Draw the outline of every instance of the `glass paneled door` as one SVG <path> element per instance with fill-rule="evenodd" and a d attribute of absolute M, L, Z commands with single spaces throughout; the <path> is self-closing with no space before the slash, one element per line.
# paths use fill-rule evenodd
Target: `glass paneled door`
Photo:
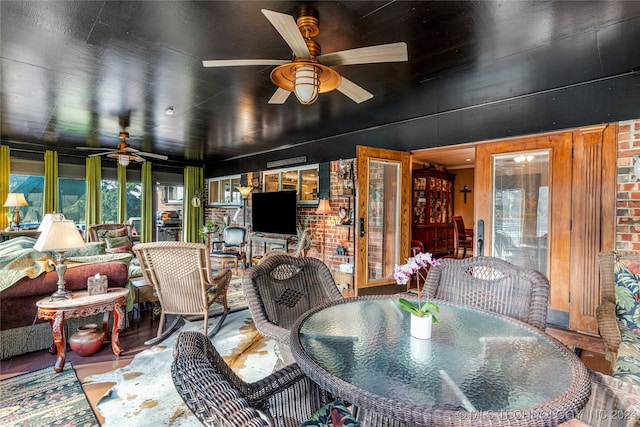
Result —
<path fill-rule="evenodd" d="M 410 153 L 359 146 L 357 150 L 357 188 L 356 261 L 355 288 L 357 293 L 358 289 L 395 283 L 393 272 L 395 265 L 404 263 L 409 254 L 410 240 L 410 206 L 411 186 Z"/>
<path fill-rule="evenodd" d="M 550 180 L 549 150 L 538 151 L 518 152 L 494 156 L 492 173 L 493 177 L 493 228 L 492 226 L 493 255 L 515 264 L 533 268 L 548 276 L 548 251 Z"/>
<path fill-rule="evenodd" d="M 571 250 L 571 190 L 572 170 L 571 161 L 572 135 L 568 132 L 518 138 L 476 145 L 475 189 L 475 220 L 483 222 L 483 227 L 477 226 L 476 243 L 480 240 L 483 247 L 482 254 L 501 258 L 514 264 L 534 268 L 549 278 L 551 282 L 550 301 L 549 308 L 561 317 L 566 317 L 569 306 L 568 296 L 570 277 L 569 270 Z M 567 319 L 562 319 L 557 323 L 565 324 Z"/>

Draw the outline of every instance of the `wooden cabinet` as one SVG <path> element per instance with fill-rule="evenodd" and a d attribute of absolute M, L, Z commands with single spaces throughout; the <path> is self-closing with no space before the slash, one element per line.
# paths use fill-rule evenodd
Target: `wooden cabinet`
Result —
<path fill-rule="evenodd" d="M 455 175 L 438 169 L 425 169 L 413 171 L 412 188 L 412 240 L 420 240 L 423 244 L 426 251 L 438 255 L 450 253 L 454 250 L 453 211 L 453 183 Z"/>

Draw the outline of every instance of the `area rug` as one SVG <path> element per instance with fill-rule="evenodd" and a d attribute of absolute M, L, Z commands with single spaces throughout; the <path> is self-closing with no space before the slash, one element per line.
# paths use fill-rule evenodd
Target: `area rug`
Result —
<path fill-rule="evenodd" d="M 242 310 L 247 308 L 247 303 L 241 286 L 242 276 L 232 276 L 232 278 L 227 291 L 227 302 L 231 312 Z M 223 311 L 221 304 L 213 304 L 209 310 L 209 317 L 220 315 Z M 196 320 L 198 317 L 186 317 L 190 320 Z"/>
<path fill-rule="evenodd" d="M 173 358 L 173 346 L 178 333 L 182 331 L 202 331 L 202 321 L 187 321 L 185 325 L 161 343 L 138 354 L 129 365 L 107 373 L 85 377 L 83 384 L 110 382 L 117 383 L 97 404 L 97 408 L 105 418 L 104 427 L 136 426 L 141 427 L 153 426 L 190 427 L 200 424 L 179 396 L 172 381 L 170 368 Z M 255 381 L 268 375 L 272 372 L 277 360 L 273 341 L 264 339 L 256 330 L 248 310 L 241 310 L 229 314 L 222 327 L 212 340 L 216 348 L 236 373 L 247 381 Z M 217 324 L 218 318 L 210 319 L 210 326 Z"/>
<path fill-rule="evenodd" d="M 61 373 L 56 373 L 52 367 L 45 368 L 13 377 L 0 381 L 0 425 L 4 427 L 41 427 L 45 426 L 90 427 L 99 426 L 98 420 L 92 410 L 71 363 L 67 363 Z"/>

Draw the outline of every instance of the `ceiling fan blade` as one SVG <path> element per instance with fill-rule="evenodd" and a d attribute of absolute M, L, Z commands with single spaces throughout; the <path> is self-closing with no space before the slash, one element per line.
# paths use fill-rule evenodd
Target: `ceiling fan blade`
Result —
<path fill-rule="evenodd" d="M 98 147 L 94 147 L 83 146 L 79 147 L 77 147 L 75 148 L 79 150 L 98 151 L 110 151 L 110 149 L 106 148 Z"/>
<path fill-rule="evenodd" d="M 275 28 L 292 50 L 295 56 L 301 58 L 310 58 L 310 53 L 302 35 L 293 17 L 282 13 L 261 9 L 262 12 Z"/>
<path fill-rule="evenodd" d="M 349 65 L 375 63 L 390 62 L 400 62 L 408 60 L 407 45 L 403 42 L 395 43 L 359 48 L 336 52 L 318 56 L 316 59 L 321 63 L 328 66 L 339 65 Z"/>
<path fill-rule="evenodd" d="M 361 87 L 343 77 L 342 78 L 342 82 L 336 89 L 353 100 L 353 101 L 357 103 L 361 103 L 370 99 L 374 96 L 372 94 Z"/>
<path fill-rule="evenodd" d="M 91 154 L 89 154 L 88 157 L 101 156 L 108 155 L 106 156 L 113 154 L 118 154 L 118 151 L 104 151 L 106 152 Z"/>
<path fill-rule="evenodd" d="M 273 65 L 281 65 L 290 62 L 285 60 L 259 59 L 238 59 L 236 60 L 203 60 L 202 62 L 204 67 L 219 67 L 242 66 Z"/>
<path fill-rule="evenodd" d="M 139 151 L 138 151 L 137 150 L 131 154 L 134 156 L 141 156 L 162 160 L 167 160 L 169 156 L 158 154 Z"/>
<path fill-rule="evenodd" d="M 270 104 L 283 104 L 288 98 L 291 93 L 291 92 L 281 88 L 278 88 L 268 102 Z"/>

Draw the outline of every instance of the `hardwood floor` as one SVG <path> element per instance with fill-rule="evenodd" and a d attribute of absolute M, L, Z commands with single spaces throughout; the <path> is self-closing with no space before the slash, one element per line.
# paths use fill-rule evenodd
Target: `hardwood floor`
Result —
<path fill-rule="evenodd" d="M 109 344 L 105 343 L 99 351 L 91 356 L 82 357 L 67 347 L 66 361 L 72 363 L 77 372 L 80 367 L 84 370 L 92 369 L 92 364 L 102 372 L 110 370 L 109 366 L 125 364 L 141 351 L 149 347 L 144 345 L 145 341 L 156 335 L 159 319 L 152 320 L 149 311 L 143 312 L 139 323 L 135 322 L 121 332 L 120 341 L 124 350 L 123 354 L 118 357 L 114 355 Z M 26 354 L 0 361 L 0 379 L 7 378 L 18 374 L 35 370 L 55 364 L 56 356 L 52 355 L 46 350 Z M 167 323 L 170 323 L 171 317 L 169 315 Z M 91 372 L 86 375 L 94 374 Z"/>

